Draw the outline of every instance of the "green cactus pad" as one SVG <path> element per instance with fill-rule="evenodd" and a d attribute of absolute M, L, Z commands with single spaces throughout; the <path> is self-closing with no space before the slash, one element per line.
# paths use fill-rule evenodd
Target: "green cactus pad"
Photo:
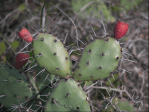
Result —
<path fill-rule="evenodd" d="M 118 65 L 119 60 L 121 57 L 121 48 L 119 44 L 115 39 L 108 37 L 106 40 L 102 39 L 97 39 L 85 47 L 82 57 L 73 75 L 74 79 L 77 81 L 84 81 L 97 80 L 105 78 L 109 76 L 111 71 L 114 71 Z"/>
<path fill-rule="evenodd" d="M 39 108 L 38 103 L 40 102 L 36 101 L 36 99 L 34 99 L 34 101 L 33 99 L 27 107 L 29 111 L 30 110 L 29 112 L 37 112 L 34 110 L 37 110 Z"/>
<path fill-rule="evenodd" d="M 11 68 L 3 64 L 1 64 L 0 67 L 0 96 L 4 95 L 4 97 L 0 97 L 0 103 L 2 103 L 5 107 L 9 109 L 10 108 L 12 107 L 10 106 L 15 106 L 12 104 L 19 105 L 21 103 L 22 103 L 28 100 L 32 97 L 33 93 L 29 86 L 30 86 L 27 82 L 23 75 L 19 73 L 19 71 L 14 68 Z"/>
<path fill-rule="evenodd" d="M 106 112 L 105 111 L 109 112 L 113 112 L 121 110 L 122 111 L 126 111 L 130 112 L 131 111 L 135 111 L 135 110 L 132 104 L 130 103 L 125 99 L 120 99 L 116 97 L 114 99 L 113 97 L 112 104 L 116 104 L 117 106 L 114 105 L 109 107 L 108 108 L 103 110 L 102 112 Z M 115 109 L 114 110 L 114 108 L 115 108 Z M 119 109 L 118 110 L 118 108 L 119 108 Z"/>
<path fill-rule="evenodd" d="M 36 82 L 38 87 L 39 87 L 39 92 L 41 90 L 48 85 L 51 84 L 51 80 L 52 82 L 55 81 L 55 77 L 54 79 L 55 75 L 50 74 L 46 71 L 42 73 L 40 73 L 37 77 L 37 78 Z M 37 66 L 37 73 L 39 73 L 42 69 L 40 66 Z"/>
<path fill-rule="evenodd" d="M 117 105 L 121 111 L 135 111 L 132 104 L 130 103 L 126 99 L 120 99 L 116 97 L 113 99 L 112 103 L 117 103 Z M 118 103 L 117 102 L 118 102 Z M 118 109 L 117 109 L 118 110 Z"/>
<path fill-rule="evenodd" d="M 44 107 L 49 99 L 49 97 L 51 93 L 53 90 L 53 88 L 49 88 L 51 87 L 47 88 L 42 92 L 40 94 L 40 99 L 43 99 L 41 101 L 43 106 L 44 104 Z"/>
<path fill-rule="evenodd" d="M 106 109 L 103 109 L 102 112 L 116 112 L 116 110 L 112 107 L 111 106 Z"/>
<path fill-rule="evenodd" d="M 85 81 L 85 85 L 88 86 L 92 85 L 93 83 L 93 81 Z"/>
<path fill-rule="evenodd" d="M 52 111 L 50 112 L 59 111 L 64 111 L 62 112 L 69 111 L 78 111 L 76 110 L 90 112 L 91 110 L 90 111 L 90 106 L 87 100 L 86 101 L 87 97 L 85 93 L 82 89 L 82 88 L 78 82 L 76 82 L 72 79 L 68 79 L 67 81 L 61 81 L 58 85 L 52 92 L 49 98 L 48 102 L 46 106 L 45 111 Z"/>
<path fill-rule="evenodd" d="M 63 78 L 68 78 L 70 76 L 71 72 L 71 65 L 69 57 L 67 50 L 66 50 L 61 42 L 55 37 L 49 34 L 40 33 L 37 37 L 38 37 L 33 43 L 34 51 L 34 55 L 40 67 L 45 68 L 48 72 L 52 74 L 57 75 Z"/>

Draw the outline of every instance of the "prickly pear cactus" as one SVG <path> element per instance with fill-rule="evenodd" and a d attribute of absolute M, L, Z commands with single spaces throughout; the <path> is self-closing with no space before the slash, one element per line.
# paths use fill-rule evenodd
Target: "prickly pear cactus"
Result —
<path fill-rule="evenodd" d="M 86 81 L 97 80 L 105 78 L 109 76 L 110 74 L 110 72 L 114 71 L 118 65 L 119 60 L 121 57 L 121 48 L 118 41 L 112 38 L 108 37 L 106 40 L 102 39 L 97 39 L 85 47 L 83 54 L 79 63 L 73 76 L 76 81 Z"/>
<path fill-rule="evenodd" d="M 78 111 L 81 112 L 89 112 L 94 111 L 93 107 L 94 108 L 99 111 L 90 100 L 95 98 L 91 98 L 89 93 L 93 88 L 105 89 L 110 97 L 106 99 L 107 96 L 102 95 L 104 100 L 98 103 L 102 104 L 103 102 L 106 106 L 104 111 L 134 111 L 133 105 L 124 99 L 113 98 L 113 100 L 108 100 L 112 97 L 110 96 L 111 92 L 106 87 L 102 87 L 102 80 L 101 81 L 101 88 L 97 86 L 99 86 L 97 83 L 102 79 L 107 78 L 111 73 L 113 80 L 109 79 L 109 82 L 104 82 L 104 84 L 114 86 L 111 84 L 115 82 L 115 78 L 112 73 L 117 68 L 119 60 L 120 60 L 122 51 L 119 43 L 118 39 L 125 35 L 128 29 L 128 24 L 125 29 L 122 29 L 126 31 L 119 32 L 117 28 L 115 33 L 122 34 L 119 37 L 114 34 L 116 39 L 109 37 L 105 37 L 101 39 L 96 39 L 84 48 L 84 50 L 79 63 L 75 60 L 71 61 L 69 55 L 80 47 L 77 44 L 77 48 L 74 46 L 67 46 L 67 51 L 64 46 L 59 39 L 50 34 L 46 33 L 40 33 L 38 29 L 38 31 L 35 35 L 37 34 L 34 39 L 28 30 L 23 28 L 19 33 L 19 36 L 26 41 L 30 43 L 18 52 L 18 54 L 16 57 L 16 62 L 15 66 L 17 69 L 9 67 L 4 64 L 0 64 L 0 106 L 3 105 L 9 110 L 15 111 L 42 112 L 67 112 L 65 111 L 74 112 Z M 33 44 L 33 51 L 22 51 L 31 44 Z M 124 25 L 117 24 L 120 29 Z M 45 9 L 46 3 L 42 9 Z M 94 83 L 95 80 L 99 80 L 98 81 Z M 25 52 L 31 52 L 28 54 Z M 65 15 L 67 14 L 62 11 Z M 77 39 L 82 43 L 76 36 Z M 35 55 L 32 57 L 33 53 Z M 26 36 L 27 33 L 28 39 Z M 111 104 L 112 106 L 107 105 Z M 21 71 L 22 73 L 18 72 Z M 76 32 L 77 35 L 77 29 Z M 102 91 L 99 92 L 102 93 Z M 1 112 L 1 106 L 0 109 Z"/>
<path fill-rule="evenodd" d="M 1 64 L 0 67 L 0 101 L 5 107 L 9 109 L 13 105 L 18 105 L 25 102 L 31 98 L 33 94 L 32 89 L 31 91 L 29 83 L 26 80 L 23 75 L 19 73 L 19 71 L 14 68 L 8 67 L 7 65 Z"/>
<path fill-rule="evenodd" d="M 79 83 L 75 82 L 73 79 L 69 79 L 66 81 L 61 81 L 58 85 L 52 92 L 47 103 L 45 111 L 77 111 L 75 110 L 80 111 L 90 111 L 90 106 L 88 100 L 87 102 L 87 97 L 85 93 L 82 89 L 82 88 Z"/>
<path fill-rule="evenodd" d="M 71 72 L 71 68 L 70 68 L 71 66 L 69 57 L 68 53 L 61 42 L 60 43 L 59 39 L 49 34 L 39 33 L 38 37 L 37 35 L 37 40 L 33 41 L 34 53 L 34 55 L 40 67 L 42 67 L 42 68 L 47 70 L 48 72 L 53 74 L 56 75 L 57 75 L 63 78 L 68 78 L 70 76 Z"/>

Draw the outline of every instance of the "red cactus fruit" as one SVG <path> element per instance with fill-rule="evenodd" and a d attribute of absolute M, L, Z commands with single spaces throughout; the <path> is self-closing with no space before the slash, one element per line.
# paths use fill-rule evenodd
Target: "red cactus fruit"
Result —
<path fill-rule="evenodd" d="M 116 39 L 120 39 L 127 33 L 129 26 L 127 23 L 124 23 L 119 20 L 116 24 L 114 30 L 114 36 Z"/>
<path fill-rule="evenodd" d="M 33 38 L 30 33 L 26 28 L 22 28 L 24 29 L 20 29 L 22 30 L 18 33 L 19 37 L 23 39 L 28 42 L 32 42 Z"/>
<path fill-rule="evenodd" d="M 19 69 L 27 63 L 29 58 L 29 54 L 20 53 L 16 56 L 15 63 L 15 68 Z"/>

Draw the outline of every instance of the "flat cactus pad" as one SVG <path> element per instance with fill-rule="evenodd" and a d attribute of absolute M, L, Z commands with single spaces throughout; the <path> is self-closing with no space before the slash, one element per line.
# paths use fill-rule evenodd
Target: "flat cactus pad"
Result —
<path fill-rule="evenodd" d="M 59 39 L 51 35 L 46 33 L 45 34 L 43 33 L 39 33 L 41 34 L 37 35 L 37 40 L 33 41 L 34 53 L 34 55 L 40 67 L 42 67 L 42 68 L 47 70 L 48 72 L 52 74 L 57 75 L 63 78 L 68 78 L 70 76 L 71 72 L 71 65 L 68 53 L 66 49 L 65 49 L 63 45 L 59 40 Z"/>
<path fill-rule="evenodd" d="M 73 76 L 76 81 L 84 81 L 97 80 L 108 77 L 112 71 L 114 71 L 118 65 L 119 60 L 121 57 L 121 49 L 118 41 L 110 37 L 105 40 L 103 39 L 97 39 L 85 47 L 83 54 L 79 63 L 75 71 Z"/>

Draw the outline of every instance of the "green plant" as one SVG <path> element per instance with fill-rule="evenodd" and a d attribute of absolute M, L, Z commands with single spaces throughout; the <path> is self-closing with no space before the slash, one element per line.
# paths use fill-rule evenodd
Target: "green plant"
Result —
<path fill-rule="evenodd" d="M 6 63 L 1 63 L 0 68 L 0 103 L 4 105 L 8 110 L 19 111 L 80 111 L 91 111 L 92 104 L 87 95 L 87 90 L 96 83 L 92 83 L 91 81 L 98 81 L 105 78 L 108 78 L 116 68 L 121 57 L 121 53 L 122 51 L 120 46 L 119 41 L 112 37 L 108 37 L 97 39 L 92 40 L 90 44 L 84 47 L 83 53 L 80 61 L 77 66 L 73 67 L 69 56 L 73 51 L 68 52 L 60 40 L 51 34 L 38 32 L 33 41 L 29 41 L 33 46 L 33 50 L 30 54 L 30 59 L 27 57 L 29 61 L 24 63 L 19 66 L 20 69 L 18 70 Z M 133 106 L 131 105 L 130 108 L 125 110 L 122 105 L 126 105 L 126 106 L 130 104 L 129 102 L 124 103 L 116 99 L 117 103 L 114 97 L 114 101 L 111 99 L 105 99 L 112 104 L 113 111 L 122 110 L 128 111 L 129 110 L 133 110 Z M 21 57 L 22 60 L 19 60 L 19 63 L 25 59 Z M 22 39 L 26 40 L 26 36 Z M 85 90 L 84 86 L 88 86 Z M 107 110 L 111 107 L 109 107 L 105 110 Z M 118 103 L 118 109 L 117 105 Z"/>
<path fill-rule="evenodd" d="M 76 0 L 78 1 L 72 0 L 71 3 L 73 11 L 80 17 L 82 18 L 86 18 L 91 16 L 93 17 L 100 18 L 104 18 L 104 20 L 106 20 L 110 22 L 114 22 L 115 20 L 115 19 L 111 14 L 109 9 L 108 11 L 108 8 L 103 1 L 95 0 L 82 0 L 84 1 L 80 0 Z"/>
<path fill-rule="evenodd" d="M 121 99 L 116 97 L 112 99 L 112 105 L 108 107 L 108 108 L 103 110 L 103 112 L 108 111 L 106 112 L 110 111 L 108 112 L 121 111 L 135 111 L 133 106 L 134 105 L 130 103 L 125 99 Z"/>

